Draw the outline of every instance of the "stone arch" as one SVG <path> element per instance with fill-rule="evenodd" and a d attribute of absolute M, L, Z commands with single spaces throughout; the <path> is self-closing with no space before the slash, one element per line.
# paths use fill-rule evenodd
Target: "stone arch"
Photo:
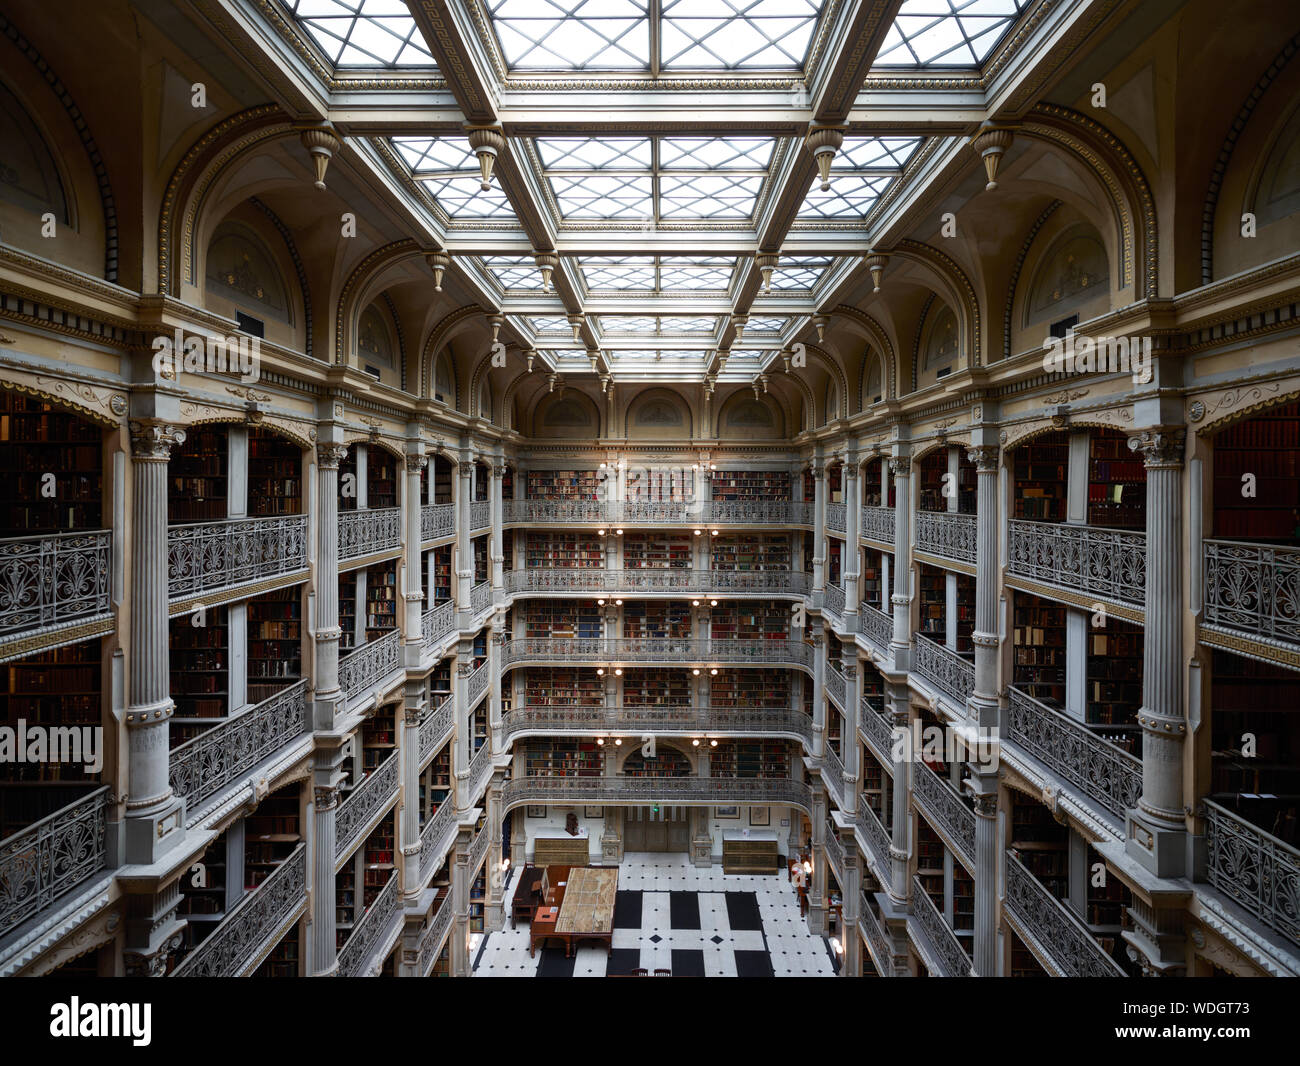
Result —
<path fill-rule="evenodd" d="M 420 254 L 419 246 L 410 237 L 373 249 L 352 271 L 340 291 L 336 307 L 335 330 L 335 347 L 332 362 L 338 365 L 345 364 L 349 348 L 355 349 L 357 322 L 361 312 L 370 302 L 371 291 L 384 271 L 396 264 Z"/>
<path fill-rule="evenodd" d="M 633 426 L 639 426 L 643 430 L 650 429 L 652 437 L 660 430 L 675 430 L 675 432 L 662 432 L 663 437 L 694 437 L 694 413 L 689 402 L 675 389 L 657 385 L 647 387 L 634 394 L 623 407 L 622 415 L 627 435 L 631 436 Z"/>
<path fill-rule="evenodd" d="M 602 434 L 600 408 L 593 399 L 580 389 L 567 388 L 556 392 L 543 393 L 534 404 L 529 419 L 530 436 L 538 436 L 538 426 L 547 426 L 551 429 L 548 435 L 572 439 L 599 438 Z M 584 411 L 589 417 L 584 419 L 580 416 Z M 580 432 L 562 432 L 566 430 L 575 430 Z M 548 422 L 548 416 L 554 419 Z"/>
<path fill-rule="evenodd" d="M 1208 397 L 1189 398 L 1187 405 L 1188 430 L 1202 437 L 1211 437 L 1236 423 L 1268 409 L 1300 401 L 1300 377 L 1293 377 L 1286 380 L 1237 385 L 1225 388 L 1207 403 Z"/>
<path fill-rule="evenodd" d="M 939 281 L 943 291 L 938 293 L 952 309 L 957 318 L 961 337 L 967 351 L 967 367 L 983 366 L 981 317 L 978 297 L 970 278 L 958 263 L 945 253 L 934 247 L 912 239 L 903 239 L 890 254 L 910 259 L 928 267 Z M 915 361 L 912 372 L 915 378 Z"/>
<path fill-rule="evenodd" d="M 113 393 L 101 397 L 100 391 L 78 383 L 33 376 L 34 385 L 16 379 L 25 373 L 19 368 L 10 366 L 5 368 L 5 377 L 0 379 L 0 388 L 34 397 L 50 403 L 102 427 L 116 429 L 126 424 L 127 401 L 125 395 Z M 89 403 L 101 403 L 107 410 L 95 410 Z M 64 395 L 64 391 L 73 392 L 74 396 Z"/>
<path fill-rule="evenodd" d="M 778 439 L 786 436 L 785 418 L 779 402 L 770 392 L 755 399 L 749 389 L 742 388 L 735 391 L 719 406 L 716 435 L 717 439 Z M 767 423 L 756 417 L 760 408 L 768 417 Z M 769 425 L 772 431 L 769 435 L 759 431 Z M 735 432 L 728 432 L 730 426 L 735 426 Z"/>
<path fill-rule="evenodd" d="M 1031 226 L 1021 247 L 1009 279 L 1003 319 L 1003 345 L 1002 358 L 1006 359 L 1011 357 L 1011 336 L 1015 302 L 1019 284 L 1019 279 L 1029 252 L 1038 233 L 1057 209 L 1062 206 L 1063 200 L 1054 200 L 1048 205 Z"/>
<path fill-rule="evenodd" d="M 836 306 L 832 314 L 843 318 L 853 331 L 873 343 L 883 364 L 886 390 L 883 395 L 885 399 L 896 399 L 898 394 L 897 381 L 898 371 L 894 346 L 886 331 L 874 317 L 856 308 L 842 304 Z"/>
<path fill-rule="evenodd" d="M 1110 271 L 1103 239 L 1085 219 L 1068 224 L 1039 250 L 1020 300 L 1020 326 L 1024 328 L 1041 324 L 1051 318 L 1059 318 L 1085 305 L 1096 296 L 1098 282 L 1110 280 Z M 1060 282 L 1062 294 L 1054 304 L 1043 304 L 1041 298 L 1046 287 L 1053 282 L 1047 271 L 1055 269 L 1069 270 L 1070 260 L 1085 260 L 1074 273 Z M 1036 312 L 1035 305 L 1042 305 L 1042 310 Z M 1062 256 L 1068 261 L 1064 264 L 1060 262 Z M 1074 285 L 1073 293 L 1065 291 Z"/>
<path fill-rule="evenodd" d="M 487 313 L 480 305 L 469 305 L 455 310 L 440 319 L 431 330 L 422 348 L 420 360 L 420 380 L 417 392 L 421 398 L 433 398 L 433 377 L 435 358 L 442 356 L 444 346 L 456 335 L 468 328 L 468 320 L 475 316 Z M 453 363 L 453 382 L 456 386 L 457 392 L 455 407 L 459 410 L 459 385 Z"/>

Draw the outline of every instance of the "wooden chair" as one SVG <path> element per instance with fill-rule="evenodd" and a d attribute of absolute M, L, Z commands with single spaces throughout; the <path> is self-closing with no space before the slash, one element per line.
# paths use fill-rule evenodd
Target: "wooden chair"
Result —
<path fill-rule="evenodd" d="M 654 972 L 654 977 L 671 977 L 672 975 L 671 970 L 667 969 L 657 968 Z"/>
<path fill-rule="evenodd" d="M 645 977 L 650 975 L 648 969 L 642 968 L 637 968 L 630 971 L 630 976 L 639 977 Z"/>

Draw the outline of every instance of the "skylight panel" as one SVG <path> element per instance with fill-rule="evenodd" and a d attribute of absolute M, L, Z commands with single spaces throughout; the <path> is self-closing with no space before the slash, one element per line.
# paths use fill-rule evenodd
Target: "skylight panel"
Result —
<path fill-rule="evenodd" d="M 747 219 L 752 215 L 763 178 L 759 175 L 733 175 L 721 172 L 703 174 L 661 175 L 660 181 L 659 216 L 664 219 Z"/>
<path fill-rule="evenodd" d="M 874 67 L 911 66 L 976 67 L 987 57 L 1012 27 L 1030 0 L 904 0 L 897 16 L 887 33 Z"/>
<path fill-rule="evenodd" d="M 488 0 L 487 9 L 505 61 L 510 69 L 562 70 L 604 69 L 641 70 L 649 68 L 649 34 L 648 0 Z"/>
<path fill-rule="evenodd" d="M 571 334 L 571 327 L 566 317 L 558 316 L 528 316 L 525 321 L 534 334 L 553 333 L 562 333 Z"/>
<path fill-rule="evenodd" d="M 650 173 L 652 159 L 650 138 L 545 137 L 536 139 L 535 144 L 544 168 L 548 171 L 622 170 Z"/>
<path fill-rule="evenodd" d="M 780 334 L 785 328 L 789 321 L 788 316 L 760 316 L 750 315 L 745 327 L 746 336 L 753 334 Z"/>
<path fill-rule="evenodd" d="M 514 211 L 506 195 L 495 186 L 487 191 L 481 190 L 479 176 L 475 174 L 423 179 L 422 183 L 450 218 L 514 219 Z"/>
<path fill-rule="evenodd" d="M 662 291 L 671 291 L 675 289 L 706 290 L 724 290 L 728 288 L 734 271 L 735 261 L 734 257 L 716 257 L 697 259 L 678 257 L 665 257 L 661 260 L 660 285 Z"/>
<path fill-rule="evenodd" d="M 505 290 L 542 290 L 542 281 L 540 273 L 532 257 L 506 256 L 485 256 L 483 260 L 484 266 Z"/>
<path fill-rule="evenodd" d="M 660 58 L 663 69 L 799 69 L 803 67 L 822 6 L 821 0 L 663 0 L 660 34 Z"/>
<path fill-rule="evenodd" d="M 701 169 L 705 170 L 736 169 L 764 172 L 770 163 L 775 145 L 775 138 L 735 137 L 684 138 L 680 137 L 663 137 L 660 142 L 660 165 L 663 170 Z"/>
<path fill-rule="evenodd" d="M 697 333 L 706 333 L 711 334 L 717 330 L 717 316 L 664 316 L 660 318 L 659 332 L 664 335 Z"/>
<path fill-rule="evenodd" d="M 654 333 L 657 329 L 657 319 L 653 316 L 601 316 L 599 320 L 601 330 L 606 333 Z"/>
<path fill-rule="evenodd" d="M 774 291 L 788 291 L 811 290 L 817 283 L 832 261 L 830 257 L 822 256 L 807 256 L 805 257 L 782 257 L 772 274 L 770 287 Z"/>
<path fill-rule="evenodd" d="M 458 172 L 479 173 L 479 165 L 465 138 L 431 137 L 397 137 L 390 139 L 394 149 L 413 174 L 417 175 L 427 172 Z"/>
<path fill-rule="evenodd" d="M 595 173 L 580 175 L 552 174 L 549 180 L 562 217 L 586 219 L 622 219 L 651 217 L 652 199 L 652 178 L 645 176 Z"/>
<path fill-rule="evenodd" d="M 437 67 L 427 48 L 403 0 L 282 0 L 289 12 L 335 67 Z"/>
<path fill-rule="evenodd" d="M 846 220 L 860 220 L 866 217 L 878 197 L 895 179 L 888 176 L 867 176 L 851 174 L 843 174 L 835 177 L 828 191 L 822 191 L 817 183 L 813 185 L 800 209 L 798 217 Z"/>
<path fill-rule="evenodd" d="M 883 168 L 901 169 L 922 141 L 920 137 L 846 137 L 840 149 L 832 161 L 832 172 Z"/>
<path fill-rule="evenodd" d="M 406 164 L 414 178 L 422 183 L 443 211 L 452 219 L 515 219 L 513 207 L 499 185 L 482 191 L 478 161 L 463 137 L 393 137 L 390 142 L 398 157 Z"/>
<path fill-rule="evenodd" d="M 653 290 L 655 286 L 655 266 L 652 258 L 582 257 L 579 262 L 588 289 L 627 290 Z"/>

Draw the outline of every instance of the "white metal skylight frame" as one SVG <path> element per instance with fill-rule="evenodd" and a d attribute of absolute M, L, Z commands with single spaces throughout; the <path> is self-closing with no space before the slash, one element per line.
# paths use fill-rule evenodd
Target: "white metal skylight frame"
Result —
<path fill-rule="evenodd" d="M 977 68 L 1003 40 L 1032 0 L 905 0 L 887 33 L 871 69 L 902 67 L 911 68 Z"/>
<path fill-rule="evenodd" d="M 336 69 L 384 69 L 391 70 L 436 69 L 437 65 L 403 0 L 278 0 L 288 14 L 303 30 L 305 35 Z"/>
<path fill-rule="evenodd" d="M 393 152 L 407 168 L 412 178 L 424 186 L 443 212 L 453 221 L 506 221 L 517 223 L 515 211 L 506 194 L 495 184 L 487 190 L 482 191 L 479 162 L 463 136 L 429 136 L 399 136 L 388 139 Z"/>
<path fill-rule="evenodd" d="M 583 283 L 589 292 L 629 292 L 655 294 L 681 292 L 724 294 L 729 291 L 734 281 L 738 260 L 737 256 L 577 256 L 576 260 Z"/>

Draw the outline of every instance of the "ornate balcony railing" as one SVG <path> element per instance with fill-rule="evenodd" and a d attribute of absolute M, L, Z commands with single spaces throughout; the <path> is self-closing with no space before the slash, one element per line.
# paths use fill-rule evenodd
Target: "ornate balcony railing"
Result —
<path fill-rule="evenodd" d="M 1205 803 L 1206 816 L 1207 879 L 1217 888 L 1271 928 L 1300 944 L 1300 852 L 1208 799 Z"/>
<path fill-rule="evenodd" d="M 832 697 L 842 711 L 846 710 L 846 694 L 847 684 L 844 676 L 837 667 L 828 662 L 825 668 L 825 686 L 827 694 Z"/>
<path fill-rule="evenodd" d="M 829 503 L 825 504 L 825 525 L 827 530 L 843 534 L 847 533 L 847 514 L 846 505 L 842 503 Z"/>
<path fill-rule="evenodd" d="M 648 733 L 710 733 L 744 735 L 775 733 L 794 734 L 811 747 L 811 718 L 802 712 L 785 709 L 755 710 L 711 710 L 707 708 L 648 706 L 609 707 L 601 706 L 524 706 L 515 708 L 504 719 L 508 739 L 529 732 L 549 734 L 560 733 L 622 733 L 633 735 Z"/>
<path fill-rule="evenodd" d="M 0 539 L 0 635 L 108 616 L 111 612 L 112 536 L 110 530 Z"/>
<path fill-rule="evenodd" d="M 1009 851 L 1006 855 L 1006 887 L 1005 904 L 1020 926 L 1020 935 L 1033 941 L 1066 976 L 1083 977 L 1124 976 L 1124 971 L 1102 948 L 1087 927 L 1042 885 Z"/>
<path fill-rule="evenodd" d="M 479 796 L 491 775 L 493 768 L 492 756 L 490 743 L 485 741 L 471 759 L 469 769 L 469 786 L 471 799 Z"/>
<path fill-rule="evenodd" d="M 357 845 L 372 819 L 383 808 L 395 799 L 399 783 L 399 751 L 393 750 L 388 757 L 355 788 L 340 805 L 335 816 L 335 830 L 336 838 L 334 858 L 337 862 Z"/>
<path fill-rule="evenodd" d="M 435 866 L 450 847 L 455 837 L 457 823 L 454 798 L 449 795 L 440 804 L 433 817 L 428 820 L 421 831 L 420 873 L 421 885 L 425 884 L 433 873 Z"/>
<path fill-rule="evenodd" d="M 243 977 L 285 932 L 294 915 L 305 905 L 306 843 L 299 845 L 269 876 L 250 892 L 240 898 L 228 914 L 180 964 L 172 974 L 176 977 Z"/>
<path fill-rule="evenodd" d="M 351 559 L 399 548 L 402 542 L 402 508 L 395 508 L 344 510 L 338 512 L 338 536 L 337 555 L 339 560 Z"/>
<path fill-rule="evenodd" d="M 974 665 L 972 661 L 943 646 L 936 643 L 917 633 L 914 637 L 916 671 L 963 707 L 974 689 Z"/>
<path fill-rule="evenodd" d="M 490 500 L 470 501 L 470 520 L 472 532 L 489 528 L 491 524 Z"/>
<path fill-rule="evenodd" d="M 833 868 L 838 871 L 838 876 L 843 877 L 844 871 L 845 855 L 843 845 L 839 838 L 838 834 L 833 831 L 833 827 L 826 827 L 824 846 Z"/>
<path fill-rule="evenodd" d="M 971 972 L 971 961 L 955 933 L 941 915 L 918 877 L 914 875 L 912 886 L 913 915 L 930 945 L 941 972 L 931 976 L 958 977 L 969 977 Z"/>
<path fill-rule="evenodd" d="M 1142 765 L 1139 759 L 1100 737 L 1079 723 L 1013 687 L 1008 690 L 1009 702 L 1006 720 L 1006 739 L 1037 759 L 1057 775 L 1099 804 L 1122 822 L 1127 809 L 1135 806 L 1142 790 Z"/>
<path fill-rule="evenodd" d="M 722 524 L 786 525 L 812 525 L 812 508 L 810 503 L 779 500 L 745 501 L 715 501 L 707 503 L 705 512 L 708 522 Z"/>
<path fill-rule="evenodd" d="M 896 517 L 894 507 L 864 506 L 861 510 L 861 536 L 883 543 L 893 544 L 895 540 Z"/>
<path fill-rule="evenodd" d="M 106 866 L 106 820 L 110 789 L 106 786 L 88 793 L 70 804 L 0 841 L 0 936 L 45 908 L 69 891 L 83 884 Z"/>
<path fill-rule="evenodd" d="M 308 727 L 306 696 L 307 683 L 304 679 L 170 751 L 169 776 L 172 791 L 186 799 L 190 810 L 232 782 L 245 778 L 260 763 L 301 737 Z"/>
<path fill-rule="evenodd" d="M 913 764 L 913 794 L 925 814 L 956 847 L 969 866 L 973 866 L 975 851 L 975 815 L 956 792 L 922 761 L 918 760 Z"/>
<path fill-rule="evenodd" d="M 612 570 L 601 568 L 577 569 L 531 568 L 511 571 L 506 576 L 508 590 L 512 593 L 598 591 L 637 593 L 661 591 L 681 593 L 696 592 L 752 593 L 762 595 L 802 595 L 808 592 L 809 576 L 799 571 L 737 571 L 670 569 L 634 569 Z"/>
<path fill-rule="evenodd" d="M 426 542 L 455 534 L 455 504 L 426 504 L 421 507 L 421 539 Z"/>
<path fill-rule="evenodd" d="M 418 744 L 419 758 L 421 762 L 433 752 L 438 744 L 453 728 L 455 717 L 455 701 L 451 695 L 447 695 L 432 709 L 426 712 L 418 727 Z"/>
<path fill-rule="evenodd" d="M 491 603 L 491 581 L 482 581 L 471 587 L 470 602 L 471 613 L 476 615 L 488 608 Z"/>
<path fill-rule="evenodd" d="M 401 669 L 401 633 L 394 629 L 375 641 L 371 641 L 340 657 L 338 665 L 339 684 L 348 700 L 371 690 Z"/>
<path fill-rule="evenodd" d="M 422 616 L 422 645 L 427 651 L 435 648 L 443 638 L 454 629 L 456 605 L 454 600 L 448 600 L 424 612 Z"/>
<path fill-rule="evenodd" d="M 509 523 L 549 523 L 600 522 L 611 521 L 610 505 L 600 500 L 504 500 L 504 522 Z"/>
<path fill-rule="evenodd" d="M 196 595 L 206 591 L 240 585 L 278 575 L 305 571 L 309 565 L 307 547 L 307 515 L 253 518 L 168 526 L 169 597 L 173 599 Z"/>
<path fill-rule="evenodd" d="M 844 590 L 840 587 L 828 581 L 825 586 L 824 603 L 826 611 L 841 619 L 845 613 L 846 598 Z"/>
<path fill-rule="evenodd" d="M 765 663 L 812 667 L 812 647 L 800 641 L 774 640 L 639 638 L 604 639 L 600 638 L 517 638 L 503 642 L 502 669 L 524 662 L 630 662 Z"/>
<path fill-rule="evenodd" d="M 371 976 L 375 961 L 374 957 L 392 933 L 396 924 L 401 921 L 401 900 L 398 871 L 394 870 L 383 888 L 355 926 L 337 955 L 338 975 L 344 977 Z"/>
<path fill-rule="evenodd" d="M 916 526 L 916 544 L 918 550 L 950 559 L 976 562 L 976 516 L 952 512 L 934 512 L 918 511 L 915 516 Z"/>
<path fill-rule="evenodd" d="M 859 720 L 860 731 L 877 758 L 885 765 L 893 764 L 893 729 L 882 711 L 869 702 L 866 698 L 862 697 L 859 702 L 860 709 Z"/>
<path fill-rule="evenodd" d="M 1078 525 L 1012 520 L 1010 524 L 1009 571 L 1013 574 L 1036 579 L 1046 583 L 1140 606 L 1145 604 L 1146 537 L 1144 532 L 1115 530 Z"/>
<path fill-rule="evenodd" d="M 485 659 L 483 663 L 470 674 L 467 683 L 467 691 L 468 707 L 472 709 L 486 691 L 490 682 L 490 660 Z"/>
<path fill-rule="evenodd" d="M 868 604 L 864 603 L 859 607 L 862 631 L 870 641 L 882 650 L 887 650 L 891 644 L 893 633 L 893 620 L 888 614 Z"/>
<path fill-rule="evenodd" d="M 471 845 L 469 853 L 469 866 L 470 876 L 473 877 L 477 872 L 479 865 L 487 854 L 491 844 L 491 834 L 490 827 L 485 824 L 481 830 L 477 833 Z"/>
<path fill-rule="evenodd" d="M 877 973 L 884 977 L 892 974 L 892 953 L 887 936 L 879 920 L 870 906 L 866 893 L 862 891 L 859 902 L 859 925 L 865 934 Z"/>
<path fill-rule="evenodd" d="M 851 811 L 851 806 L 846 803 L 847 784 L 845 780 L 843 762 L 828 740 L 824 745 L 821 766 L 823 782 L 837 804 L 842 810 Z"/>
<path fill-rule="evenodd" d="M 811 811 L 811 789 L 806 783 L 789 779 L 737 779 L 682 777 L 613 777 L 575 778 L 516 778 L 507 782 L 503 790 L 503 801 L 507 807 L 527 803 L 562 803 L 581 802 L 640 805 L 657 801 L 674 804 L 714 805 L 718 803 L 787 804 Z"/>
<path fill-rule="evenodd" d="M 891 866 L 890 854 L 891 840 L 890 835 L 870 805 L 865 793 L 859 793 L 856 824 L 862 831 L 879 871 L 887 872 Z"/>
<path fill-rule="evenodd" d="M 422 977 L 427 977 L 431 972 L 452 922 L 453 910 L 451 893 L 447 892 L 444 898 L 440 901 L 432 919 L 420 936 L 418 944 L 418 971 Z"/>
<path fill-rule="evenodd" d="M 1207 540 L 1203 542 L 1205 600 L 1203 617 L 1206 624 L 1245 633 L 1265 639 L 1300 645 L 1300 549 L 1282 546 L 1222 540 Z"/>
<path fill-rule="evenodd" d="M 518 500 L 504 502 L 504 519 L 506 523 L 552 524 L 557 523 L 700 524 L 708 523 L 781 526 L 812 524 L 810 503 L 779 500 L 670 502 L 666 501 L 627 501 L 619 503 L 596 500 Z"/>

